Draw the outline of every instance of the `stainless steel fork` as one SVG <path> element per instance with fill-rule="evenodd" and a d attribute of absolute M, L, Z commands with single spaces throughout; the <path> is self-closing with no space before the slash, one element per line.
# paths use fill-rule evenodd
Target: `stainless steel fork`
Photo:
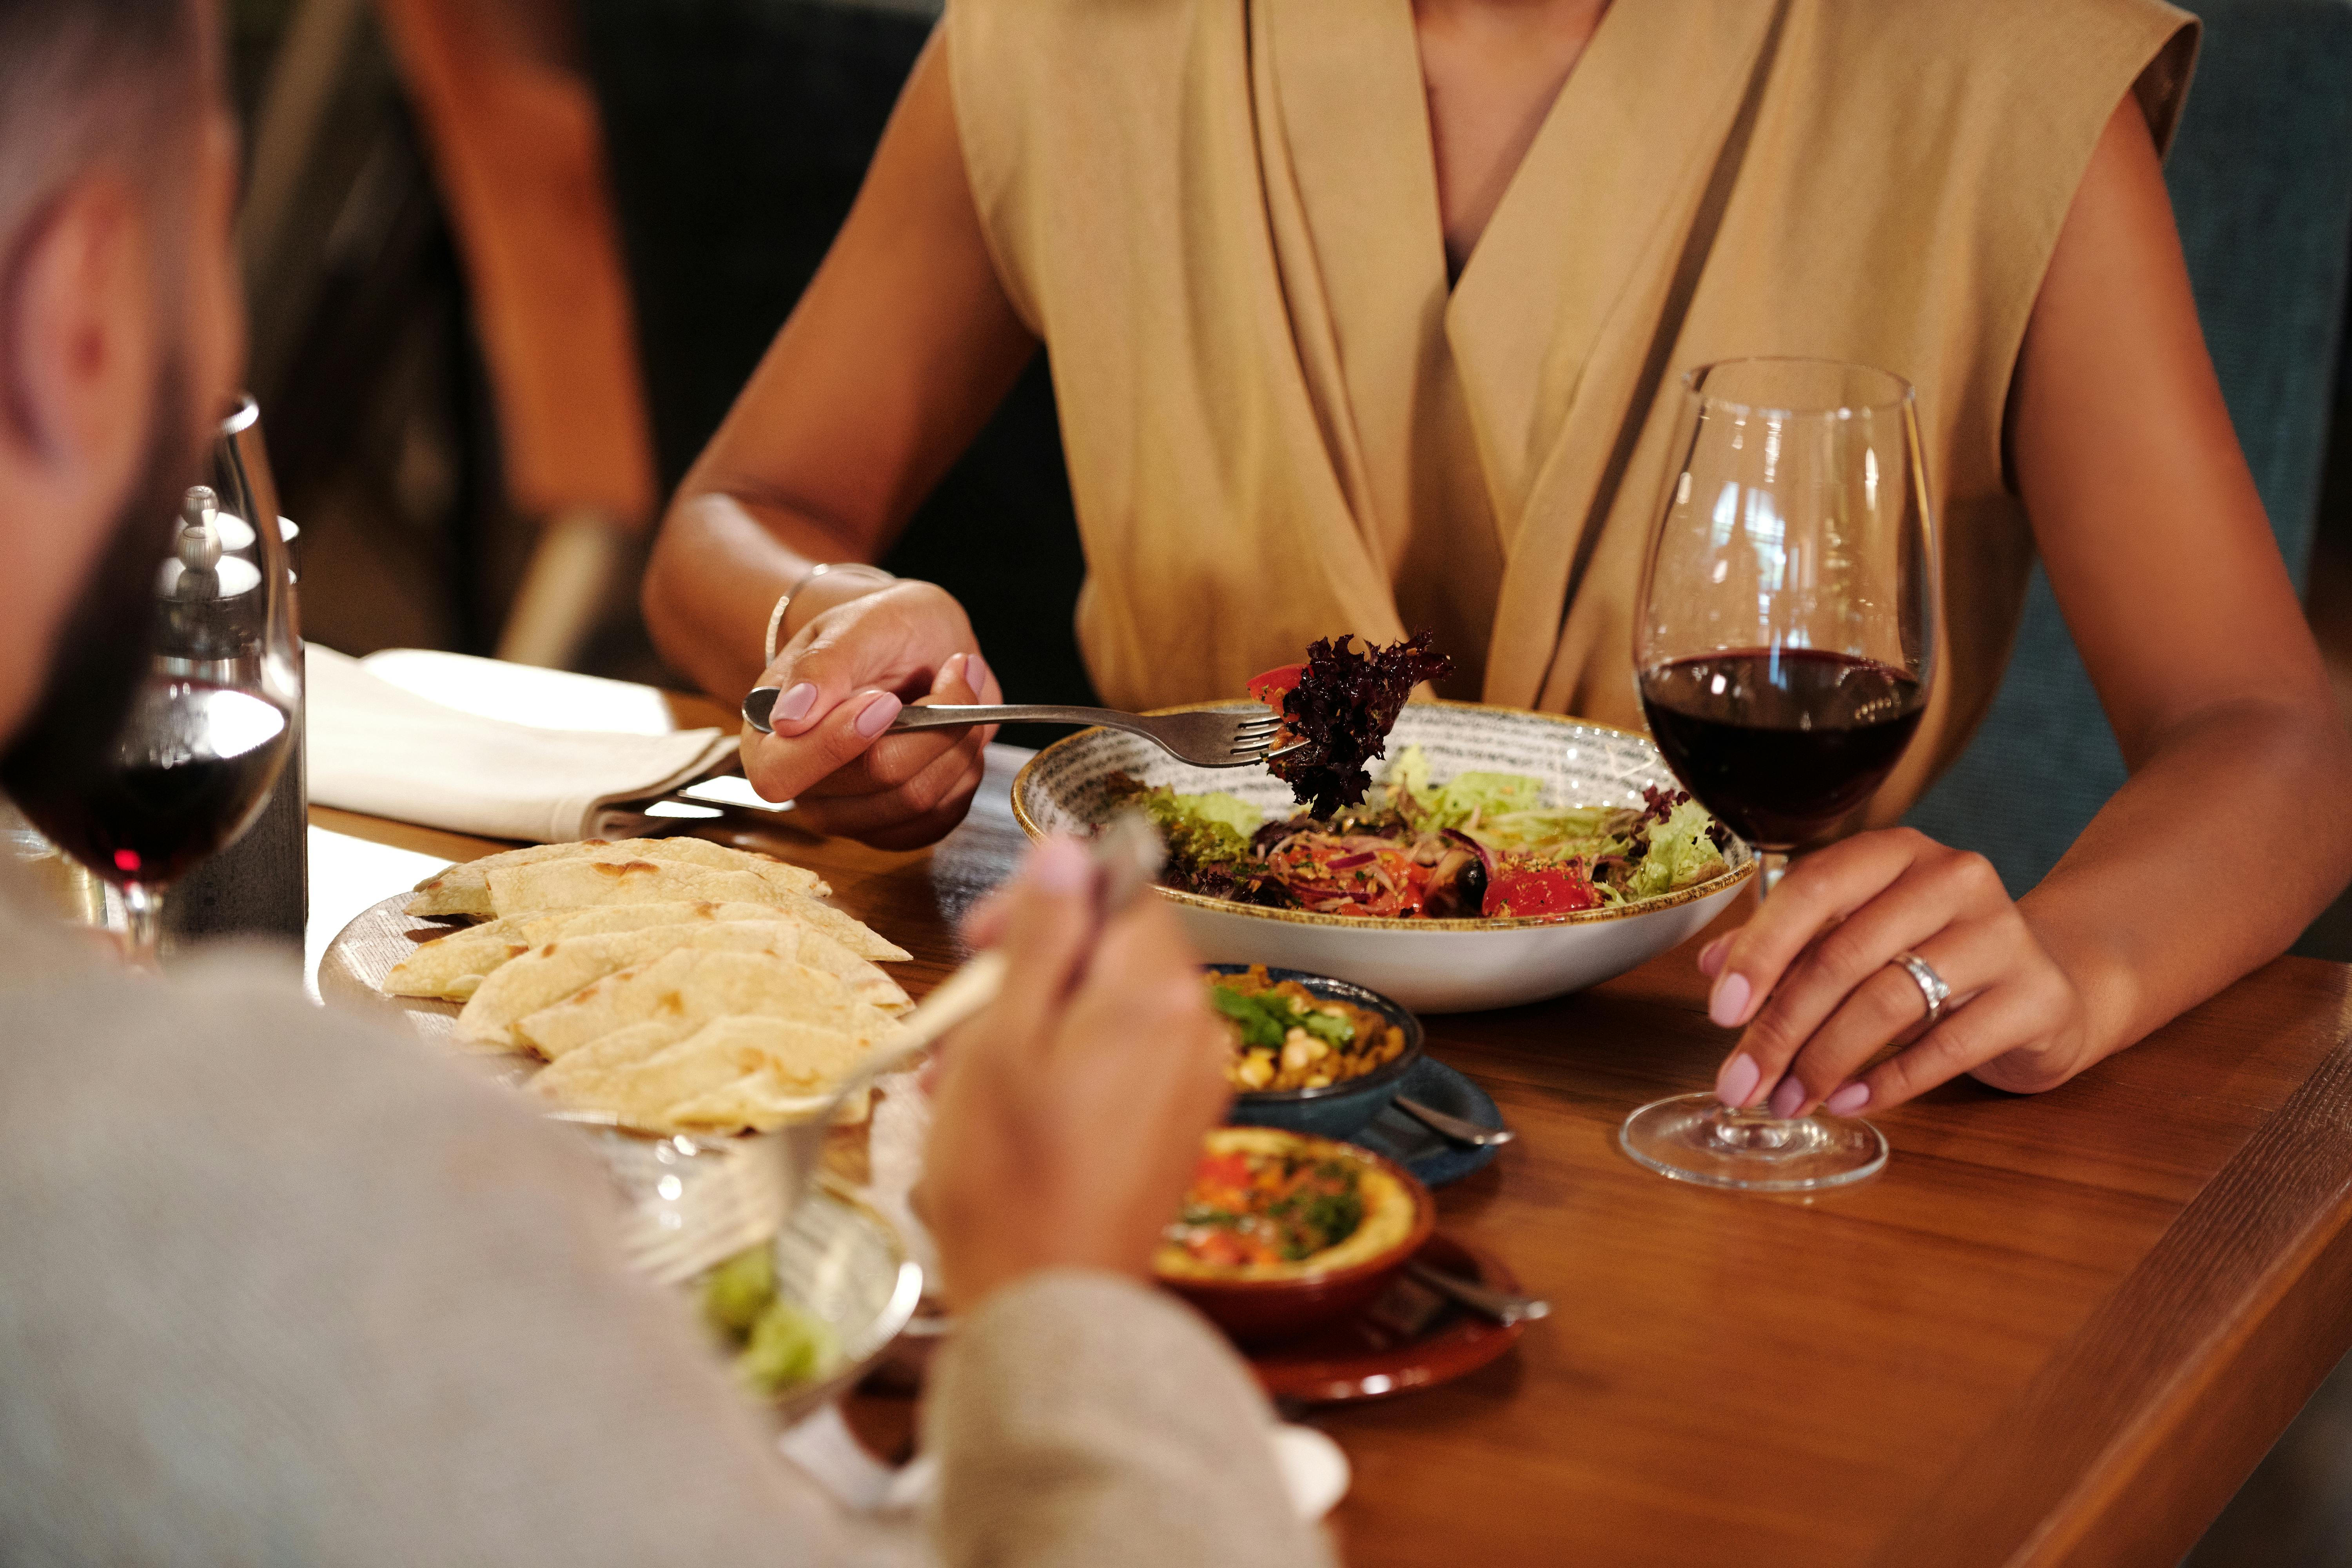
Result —
<path fill-rule="evenodd" d="M 1186 763 L 1206 767 L 1244 766 L 1290 754 L 1296 746 L 1271 752 L 1271 744 L 1280 721 L 1269 710 L 1202 710 L 1144 716 L 1093 708 L 1042 704 L 1034 705 L 914 705 L 903 709 L 890 727 L 893 731 L 1012 722 L 1061 723 L 1098 726 L 1142 735 Z M 744 702 L 743 716 L 753 728 L 767 733 L 777 689 L 761 687 L 751 692 Z"/>

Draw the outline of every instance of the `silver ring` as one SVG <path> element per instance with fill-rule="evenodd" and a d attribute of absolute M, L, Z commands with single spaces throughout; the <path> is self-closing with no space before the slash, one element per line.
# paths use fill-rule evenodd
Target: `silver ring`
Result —
<path fill-rule="evenodd" d="M 1920 991 L 1927 1005 L 1926 1022 L 1931 1027 L 1940 1017 L 1951 995 L 1950 987 L 1929 963 L 1914 952 L 1906 952 L 1897 955 L 1892 962 L 1905 968 Z"/>

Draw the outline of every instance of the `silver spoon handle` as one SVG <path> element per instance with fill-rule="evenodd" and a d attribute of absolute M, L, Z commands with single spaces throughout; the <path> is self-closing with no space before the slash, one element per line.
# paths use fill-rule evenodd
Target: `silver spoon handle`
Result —
<path fill-rule="evenodd" d="M 1494 1147 L 1515 1141 L 1516 1133 L 1509 1128 L 1488 1129 L 1438 1110 L 1419 1101 L 1400 1094 L 1392 1101 L 1397 1109 L 1448 1140 L 1473 1147 Z"/>

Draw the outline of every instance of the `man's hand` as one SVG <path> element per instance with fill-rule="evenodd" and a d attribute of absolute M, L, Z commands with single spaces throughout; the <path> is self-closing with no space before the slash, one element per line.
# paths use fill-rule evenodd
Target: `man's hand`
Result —
<path fill-rule="evenodd" d="M 1202 1135 L 1225 1110 L 1227 1037 L 1208 1009 L 1197 958 L 1163 902 L 1148 897 L 1098 930 L 1093 902 L 1094 868 L 1079 844 L 1059 838 L 1042 845 L 1010 891 L 976 919 L 982 931 L 1000 926 L 1010 969 L 1000 998 L 946 1043 L 926 1173 L 916 1201 L 939 1242 L 945 1293 L 959 1312 L 1022 1274 L 1058 1267 L 1096 1268 L 1146 1278 L 1153 1247 L 1177 1211 L 1199 1158 Z"/>
<path fill-rule="evenodd" d="M 982 752 L 994 727 L 885 734 L 906 701 L 1001 702 L 1002 693 L 981 657 L 963 610 L 948 593 L 926 582 L 900 581 L 824 610 L 791 639 L 760 683 L 781 689 L 772 715 L 772 735 L 744 729 L 742 755 L 746 774 L 761 796 L 797 802 L 797 823 L 813 832 L 852 837 L 883 849 L 910 848 L 938 840 L 962 820 L 983 773 Z"/>

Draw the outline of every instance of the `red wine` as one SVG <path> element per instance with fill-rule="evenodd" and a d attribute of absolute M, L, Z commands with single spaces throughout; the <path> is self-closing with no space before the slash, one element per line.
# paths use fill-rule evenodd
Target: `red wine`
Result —
<path fill-rule="evenodd" d="M 108 881 L 161 886 L 174 879 L 242 833 L 265 803 L 285 756 L 289 729 L 286 712 L 256 694 L 198 681 L 160 679 L 144 687 L 135 700 L 120 744 L 103 767 L 44 769 L 37 757 L 13 770 L 7 783 L 18 809 L 66 852 Z"/>
<path fill-rule="evenodd" d="M 1668 764 L 1691 794 L 1739 836 L 1760 847 L 1784 851 L 1820 837 L 1864 801 L 1893 768 L 1916 731 L 1924 706 L 1918 681 L 1892 667 L 1845 655 L 1811 649 L 1735 650 L 1675 660 L 1643 672 L 1639 685 L 1649 725 Z"/>

